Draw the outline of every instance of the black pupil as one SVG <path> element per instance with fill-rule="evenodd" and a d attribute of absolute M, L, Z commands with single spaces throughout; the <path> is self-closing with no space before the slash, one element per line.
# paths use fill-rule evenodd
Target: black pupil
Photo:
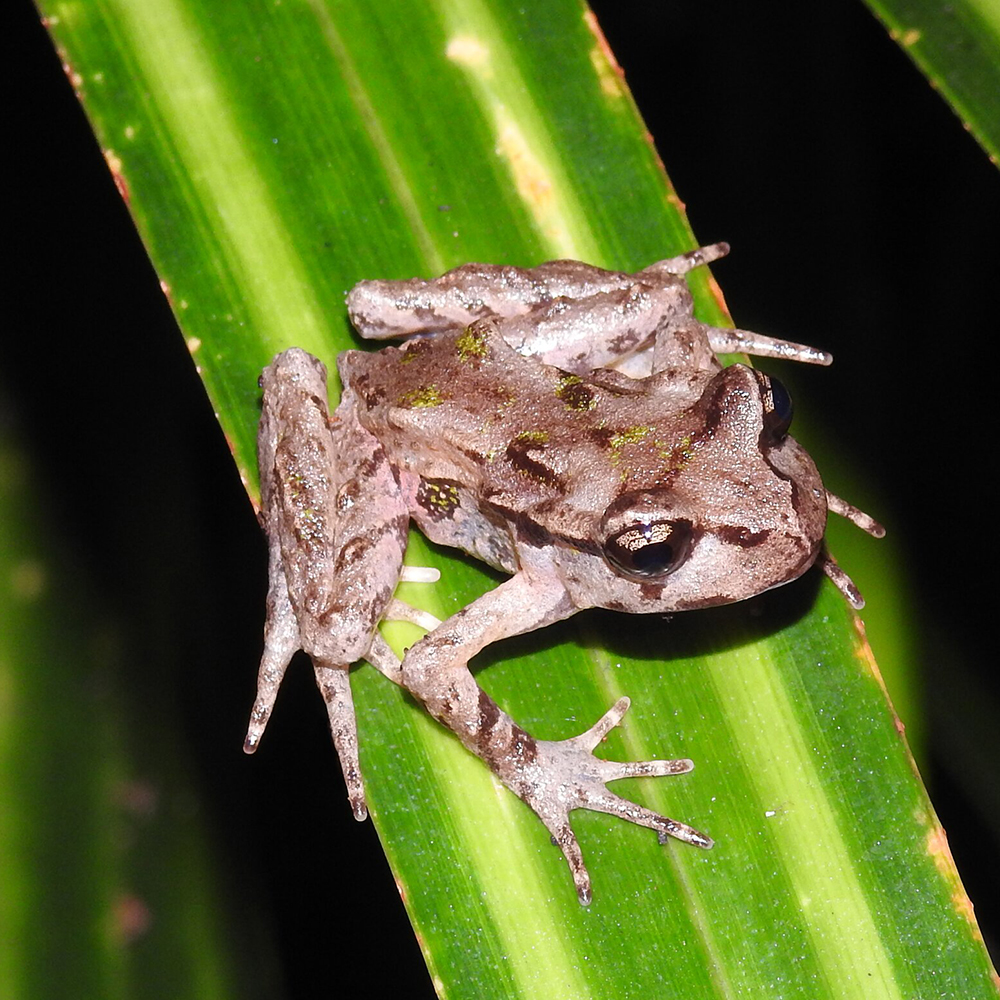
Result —
<path fill-rule="evenodd" d="M 777 436 L 785 436 L 791 424 L 793 413 L 793 404 L 789 393 L 782 383 L 776 378 L 770 378 L 769 383 L 771 404 L 768 419 L 769 430 Z"/>
<path fill-rule="evenodd" d="M 639 577 L 662 577 L 678 567 L 686 554 L 686 542 L 689 536 L 684 524 L 679 522 L 657 522 L 652 524 L 635 524 L 619 532 L 609 540 L 606 546 L 606 552 L 610 561 L 626 574 Z"/>
<path fill-rule="evenodd" d="M 634 568 L 641 573 L 656 574 L 660 573 L 670 566 L 673 560 L 673 546 L 665 541 L 660 543 L 650 543 L 632 553 L 631 557 Z"/>

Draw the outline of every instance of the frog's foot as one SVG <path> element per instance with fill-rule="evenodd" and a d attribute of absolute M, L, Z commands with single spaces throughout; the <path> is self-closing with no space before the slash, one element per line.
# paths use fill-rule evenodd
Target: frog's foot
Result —
<path fill-rule="evenodd" d="M 548 829 L 556 845 L 560 847 L 569 865 L 581 904 L 588 906 L 592 899 L 591 884 L 578 842 L 570 826 L 569 813 L 578 807 L 608 813 L 657 831 L 663 844 L 668 836 L 705 849 L 713 846 L 712 839 L 689 826 L 659 814 L 610 792 L 605 783 L 623 778 L 683 774 L 693 769 L 693 763 L 690 759 L 616 762 L 595 757 L 592 751 L 621 720 L 631 702 L 624 696 L 589 730 L 573 738 L 558 742 L 533 741 L 525 734 L 524 752 L 503 769 L 502 778 L 536 813 Z"/>
<path fill-rule="evenodd" d="M 730 251 L 729 243 L 719 242 L 711 245 L 704 246 L 669 259 L 662 260 L 639 272 L 639 276 L 648 275 L 656 275 L 664 273 L 672 275 L 683 275 L 700 266 L 707 265 L 728 255 Z"/>
<path fill-rule="evenodd" d="M 326 666 L 314 665 L 314 671 L 317 684 L 326 704 L 331 733 L 341 766 L 351 807 L 356 820 L 362 821 L 368 818 L 358 752 L 358 738 L 355 714 L 349 680 L 348 666 Z"/>

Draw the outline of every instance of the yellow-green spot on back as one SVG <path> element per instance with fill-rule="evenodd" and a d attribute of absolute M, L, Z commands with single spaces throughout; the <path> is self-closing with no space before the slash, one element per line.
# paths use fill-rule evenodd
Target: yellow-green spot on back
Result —
<path fill-rule="evenodd" d="M 634 425 L 615 434 L 610 440 L 610 462 L 612 466 L 617 466 L 620 462 L 622 449 L 627 445 L 640 442 L 652 431 L 652 427 L 645 425 Z M 623 479 L 627 475 L 623 469 Z"/>
<path fill-rule="evenodd" d="M 651 432 L 652 428 L 646 425 L 635 425 L 619 432 L 612 437 L 610 443 L 612 452 L 620 451 L 625 445 L 640 442 Z"/>
<path fill-rule="evenodd" d="M 531 431 L 523 431 L 516 436 L 515 440 L 522 443 L 545 444 L 548 440 L 549 436 L 547 431 L 542 430 L 535 430 Z"/>
<path fill-rule="evenodd" d="M 431 384 L 411 390 L 400 397 L 397 405 L 408 408 L 422 408 L 435 407 L 441 405 L 447 397 L 441 393 L 436 385 Z"/>
<path fill-rule="evenodd" d="M 456 340 L 455 344 L 460 362 L 467 363 L 485 359 L 489 354 L 489 349 L 486 339 L 485 331 L 481 327 L 469 326 Z"/>
<path fill-rule="evenodd" d="M 569 373 L 561 373 L 555 394 L 565 405 L 567 409 L 574 411 L 589 411 L 597 405 L 593 390 L 588 386 L 582 383 L 580 376 Z"/>
<path fill-rule="evenodd" d="M 672 445 L 668 442 L 660 440 L 654 440 L 654 445 L 658 450 L 658 454 L 665 460 L 668 471 L 676 471 L 681 469 L 694 457 L 695 451 L 691 436 L 687 435 L 681 441 Z"/>

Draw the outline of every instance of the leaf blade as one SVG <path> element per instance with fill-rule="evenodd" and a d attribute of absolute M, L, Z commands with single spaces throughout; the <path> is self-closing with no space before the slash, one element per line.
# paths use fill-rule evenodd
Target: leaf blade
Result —
<path fill-rule="evenodd" d="M 1000 6 L 992 0 L 960 0 L 956 3 L 940 4 L 922 0 L 865 0 L 875 15 L 885 24 L 893 38 L 928 78 L 949 104 L 986 152 L 994 165 L 1000 165 Z"/>
<path fill-rule="evenodd" d="M 706 856 L 678 846 L 660 850 L 646 833 L 590 815 L 575 819 L 600 886 L 591 911 L 578 909 L 560 860 L 537 824 L 511 796 L 498 796 L 483 769 L 369 669 L 357 672 L 358 702 L 371 798 L 422 938 L 438 942 L 431 963 L 456 995 L 477 995 L 487 974 L 497 995 L 647 994 L 667 982 L 698 995 L 764 995 L 779 988 L 813 997 L 817 982 L 844 995 L 870 996 L 867 968 L 876 967 L 886 996 L 902 995 L 912 984 L 907 954 L 874 914 L 879 882 L 862 864 L 870 844 L 849 841 L 837 794 L 853 803 L 844 786 L 824 777 L 820 818 L 811 827 L 790 810 L 792 831 L 778 836 L 763 822 L 778 785 L 811 798 L 817 767 L 835 758 L 833 743 L 817 757 L 805 734 L 826 733 L 816 710 L 802 722 L 790 712 L 791 690 L 823 693 L 807 636 L 782 640 L 781 596 L 757 604 L 774 627 L 757 662 L 740 660 L 746 608 L 684 627 L 680 637 L 642 623 L 676 661 L 660 666 L 652 650 L 626 641 L 620 671 L 604 656 L 548 650 L 549 632 L 527 643 L 536 657 L 515 655 L 483 672 L 482 683 L 532 731 L 543 737 L 572 736 L 606 708 L 613 692 L 643 690 L 622 733 L 609 739 L 609 752 L 660 746 L 698 758 L 699 770 L 688 778 L 636 786 L 643 798 L 711 831 L 726 848 Z M 536 21 L 514 8 L 458 4 L 412 8 L 406 23 L 349 5 L 287 4 L 284 16 L 258 6 L 258 33 L 226 49 L 239 15 L 207 13 L 192 2 L 202 21 L 183 32 L 179 55 L 208 46 L 219 69 L 199 72 L 196 60 L 185 71 L 189 79 L 233 78 L 246 84 L 230 114 L 257 151 L 253 168 L 267 178 L 261 207 L 215 197 L 226 177 L 218 172 L 192 212 L 220 217 L 202 233 L 202 260 L 213 260 L 213 240 L 225 240 L 221 290 L 192 278 L 172 241 L 148 237 L 170 280 L 181 321 L 200 343 L 197 356 L 247 479 L 252 480 L 253 378 L 269 351 L 312 335 L 299 329 L 296 284 L 307 279 L 323 316 L 323 355 L 350 343 L 338 293 L 359 276 L 424 274 L 470 258 L 534 260 L 593 243 L 591 259 L 631 267 L 689 246 L 689 234 L 625 92 L 608 93 L 616 77 L 581 9 L 555 2 Z M 505 74 L 473 83 L 447 51 L 465 15 L 470 32 L 516 38 L 525 55 L 504 59 Z M 839 636 L 826 654 L 842 683 L 856 654 L 852 620 L 827 585 L 805 619 L 815 629 L 830 617 Z M 822 858 L 804 858 L 803 835 L 849 857 L 852 878 L 819 917 L 803 910 L 801 896 L 824 885 L 831 868 Z M 785 757 L 767 784 L 753 781 L 769 749 L 760 743 L 750 683 L 771 694 L 767 718 L 786 727 Z M 453 562 L 439 608 L 458 608 L 486 586 L 484 575 Z M 520 141 L 495 154 L 504 123 L 494 105 L 515 107 L 524 87 L 535 94 Z M 227 230 L 223 216 L 237 209 L 266 218 L 290 177 L 301 200 L 280 203 L 281 226 Z M 266 308 L 256 302 L 257 287 L 269 282 L 267 261 L 291 260 L 292 288 Z M 532 182 L 519 186 L 514 165 L 539 134 L 572 151 L 556 168 L 543 147 L 528 166 Z M 866 695 L 857 701 L 876 721 L 878 746 L 902 760 L 885 706 Z M 317 107 L 347 109 L 354 118 L 333 138 L 316 136 Z M 732 886 L 732 873 L 780 871 L 784 880 L 776 903 L 766 885 Z M 777 925 L 792 944 L 772 953 L 742 931 L 748 907 L 758 936 Z M 871 943 L 864 968 L 834 931 L 842 922 Z M 400 765 L 392 747 L 404 740 L 418 793 L 398 789 Z M 138 205 L 157 203 L 136 162 L 126 167 Z M 420 74 L 389 58 L 389 72 L 376 72 L 388 54 L 409 50 L 426 57 Z M 407 91 L 414 88 L 429 157 L 407 159 L 419 136 Z M 706 277 L 698 284 L 700 316 L 711 320 L 720 313 Z M 277 66 L 281 46 L 291 46 L 305 72 L 304 82 Z M 182 193 L 205 151 L 182 158 L 173 189 Z M 560 201 L 552 214 L 539 213 L 531 197 L 555 183 Z M 276 75 L 263 86 L 247 60 L 256 47 Z M 348 148 L 342 175 L 319 169 L 337 145 Z M 156 213 L 170 210 L 162 200 L 139 221 L 147 233 L 163 232 Z M 456 929 L 490 927 L 478 951 Z M 615 170 L 594 136 L 614 136 Z M 440 190 L 462 193 L 463 202 L 440 211 Z M 302 178 L 291 167 L 302 156 L 320 167 Z M 718 630 L 726 632 L 727 657 L 712 660 Z M 609 932 L 624 921 L 632 933 L 607 946 Z M 205 109 L 194 102 L 186 111 L 205 130 Z M 454 926 L 441 925 L 439 911 L 461 909 Z M 487 815 L 500 842 L 492 846 L 481 831 Z M 467 167 L 472 137 L 483 171 Z M 776 656 L 794 650 L 787 679 Z M 282 240 L 284 257 L 267 255 L 271 239 Z M 421 847 L 429 836 L 441 848 L 429 859 Z M 957 933 L 953 916 L 938 920 L 953 940 Z M 467 114 L 460 136 L 451 125 L 458 109 Z M 712 803 L 712 788 L 730 791 L 727 802 Z M 983 970 L 968 948 L 963 969 Z M 680 651 L 696 638 L 700 653 L 685 658 Z M 345 210 L 363 214 L 363 225 L 340 217 Z M 339 248 L 335 257 L 321 250 L 325 236 Z M 540 873 L 529 886 L 512 872 Z M 341 186 L 324 194 L 319 175 Z M 925 927 L 925 944 L 946 932 Z M 607 630 L 603 640 L 622 646 L 622 638 Z M 377 108 L 379 129 L 363 119 Z M 302 118 L 283 119 L 302 104 Z M 909 775 L 907 794 L 921 794 Z M 806 582 L 796 592 L 813 600 Z"/>

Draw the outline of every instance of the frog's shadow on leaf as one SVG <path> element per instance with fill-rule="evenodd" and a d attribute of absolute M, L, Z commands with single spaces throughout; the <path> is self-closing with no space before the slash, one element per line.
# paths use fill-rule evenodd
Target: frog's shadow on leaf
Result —
<path fill-rule="evenodd" d="M 564 644 L 581 644 L 601 648 L 610 656 L 640 662 L 669 662 L 734 651 L 780 632 L 801 620 L 816 602 L 824 577 L 820 571 L 813 568 L 797 580 L 753 598 L 732 604 L 669 615 L 632 615 L 601 609 L 588 609 L 567 620 L 535 632 L 502 640 L 491 645 L 474 659 L 472 669 L 476 673 L 511 659 L 538 655 Z M 461 558 L 481 570 L 483 565 L 461 554 Z"/>

